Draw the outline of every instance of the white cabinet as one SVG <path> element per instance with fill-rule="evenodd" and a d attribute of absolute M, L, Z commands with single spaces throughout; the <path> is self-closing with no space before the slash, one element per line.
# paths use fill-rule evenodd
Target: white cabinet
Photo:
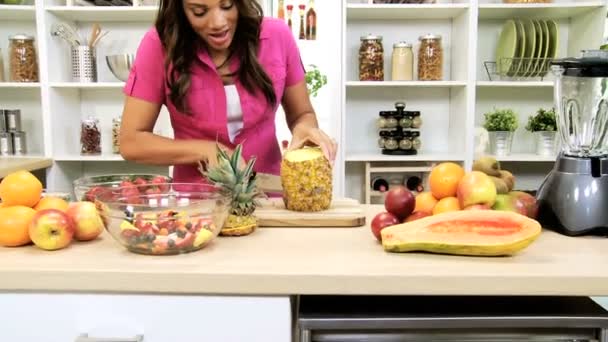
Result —
<path fill-rule="evenodd" d="M 111 338 L 121 342 L 137 341 L 136 336 L 143 335 L 143 342 L 165 342 L 169 341 L 190 342 L 208 341 L 239 342 L 244 341 L 253 342 L 258 341 L 291 342 L 291 309 L 289 297 L 232 297 L 165 295 L 51 294 L 2 293 L 0 297 L 0 320 L 2 327 L 1 341 L 22 342 L 75 342 L 80 335 L 87 334 L 91 342 Z"/>
<path fill-rule="evenodd" d="M 412 4 L 374 4 L 372 0 L 343 0 L 345 19 L 343 23 L 343 75 L 342 145 L 345 164 L 345 195 L 364 200 L 370 188 L 368 171 L 370 163 L 384 167 L 424 167 L 440 161 L 456 161 L 469 170 L 475 157 L 475 128 L 483 125 L 483 114 L 495 108 L 510 108 L 519 114 L 519 127 L 516 131 L 511 156 L 499 157 L 503 168 L 512 171 L 517 178 L 517 189 L 530 190 L 537 189 L 545 175 L 553 167 L 554 157 L 541 157 L 535 154 L 533 135 L 524 128 L 529 116 L 541 107 L 548 108 L 553 106 L 553 84 L 551 78 L 518 80 L 497 80 L 496 76 L 489 78 L 485 62 L 495 62 L 495 49 L 504 20 L 515 18 L 542 18 L 556 21 L 559 31 L 557 58 L 576 56 L 584 49 L 598 49 L 603 41 L 607 7 L 606 1 L 556 0 L 546 3 L 505 3 L 500 0 L 438 0 L 434 3 Z M 394 110 L 393 105 L 397 101 L 405 101 L 406 110 L 421 111 L 422 125 L 420 130 L 421 148 L 416 155 L 383 155 L 378 145 L 378 132 L 375 124 L 380 111 Z M 418 37 L 428 33 L 441 35 L 444 54 L 443 77 L 442 81 L 417 81 L 416 68 Z M 358 82 L 358 60 L 359 36 L 370 34 L 383 36 L 384 58 L 384 81 Z M 406 82 L 392 81 L 390 71 L 393 44 L 403 40 L 413 44 L 415 80 Z"/>

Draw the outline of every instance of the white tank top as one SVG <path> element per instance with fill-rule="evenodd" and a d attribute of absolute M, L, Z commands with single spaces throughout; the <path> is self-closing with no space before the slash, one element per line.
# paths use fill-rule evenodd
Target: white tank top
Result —
<path fill-rule="evenodd" d="M 234 139 L 240 132 L 243 126 L 242 117 L 243 117 L 242 110 L 240 103 L 239 95 L 237 89 L 235 85 L 224 85 L 225 90 L 227 105 L 227 122 L 228 130 L 230 141 L 234 143 Z"/>

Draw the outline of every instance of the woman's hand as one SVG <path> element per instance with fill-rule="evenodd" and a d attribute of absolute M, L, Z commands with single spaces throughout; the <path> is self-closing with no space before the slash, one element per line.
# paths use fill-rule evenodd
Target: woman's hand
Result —
<path fill-rule="evenodd" d="M 212 141 L 213 145 L 210 152 L 206 153 L 207 157 L 199 161 L 198 165 L 199 171 L 206 171 L 212 168 L 217 167 L 218 163 L 218 159 L 217 158 L 218 152 L 217 148 L 221 148 L 224 152 L 225 151 L 229 158 L 231 158 L 234 152 L 234 150 L 222 144 L 213 142 Z M 241 152 L 238 165 L 238 169 L 243 169 L 247 164 Z M 210 143 L 207 140 L 206 143 Z"/>
<path fill-rule="evenodd" d="M 329 136 L 318 127 L 311 127 L 299 128 L 300 127 L 294 129 L 293 137 L 288 149 L 289 150 L 297 149 L 306 146 L 319 146 L 328 160 L 333 164 L 334 163 L 337 151 L 337 142 Z"/>

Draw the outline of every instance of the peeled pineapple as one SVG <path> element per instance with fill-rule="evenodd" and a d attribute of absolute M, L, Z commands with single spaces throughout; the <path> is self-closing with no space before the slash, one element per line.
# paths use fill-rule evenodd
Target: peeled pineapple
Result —
<path fill-rule="evenodd" d="M 281 166 L 281 180 L 283 188 L 283 198 L 285 205 L 288 210 L 307 212 L 311 212 L 325 210 L 329 208 L 332 200 L 332 172 L 331 165 L 319 147 L 305 147 L 297 150 L 288 151 L 284 154 Z"/>

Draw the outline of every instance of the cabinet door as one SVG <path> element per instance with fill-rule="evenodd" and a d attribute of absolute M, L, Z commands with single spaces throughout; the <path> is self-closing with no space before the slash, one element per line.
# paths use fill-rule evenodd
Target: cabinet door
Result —
<path fill-rule="evenodd" d="M 88 334 L 87 342 L 112 338 L 119 342 L 135 342 L 138 335 L 143 335 L 143 342 L 165 342 L 169 341 L 190 342 L 213 341 L 231 342 L 244 341 L 268 341 L 287 342 L 291 341 L 291 310 L 289 297 L 255 297 L 128 295 L 68 294 L 24 294 L 2 293 L 0 297 L 0 341 L 23 342 L 75 342 L 81 334 Z"/>

